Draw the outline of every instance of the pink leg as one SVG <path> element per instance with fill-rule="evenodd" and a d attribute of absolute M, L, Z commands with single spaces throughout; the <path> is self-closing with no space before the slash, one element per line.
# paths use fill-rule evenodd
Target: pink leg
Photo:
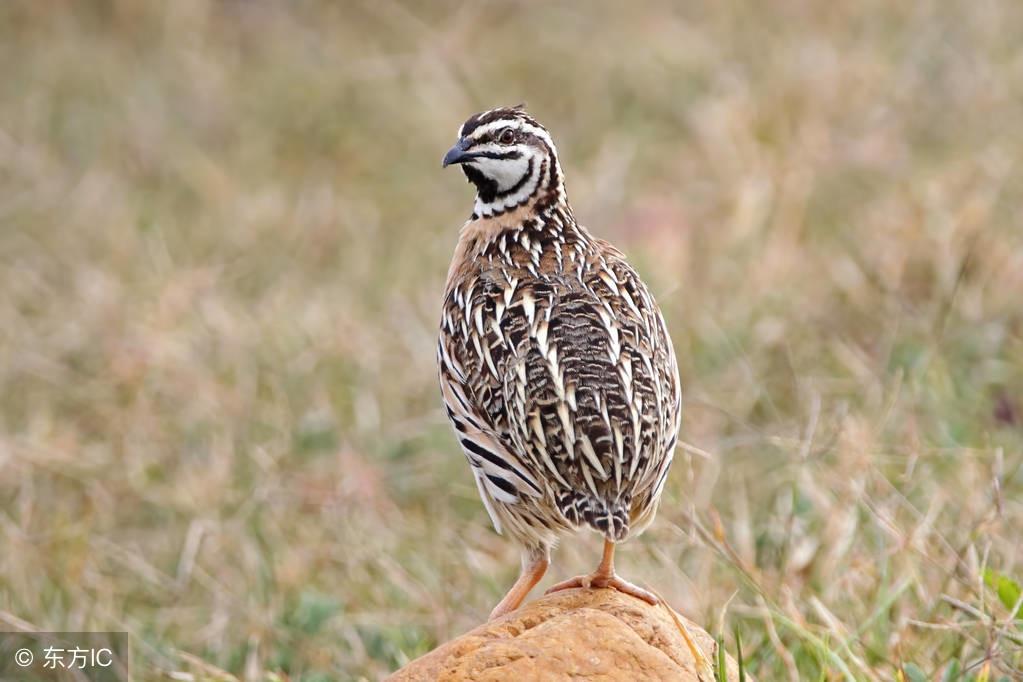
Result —
<path fill-rule="evenodd" d="M 522 570 L 518 578 L 503 598 L 491 612 L 489 620 L 495 620 L 517 609 L 535 585 L 542 579 L 549 565 L 549 559 L 545 549 L 543 553 L 533 552 L 524 557 Z"/>
<path fill-rule="evenodd" d="M 612 588 L 621 592 L 655 605 L 660 602 L 659 598 L 650 592 L 639 587 L 619 577 L 615 574 L 613 562 L 615 544 L 609 540 L 605 540 L 603 556 L 599 565 L 593 573 L 586 575 L 581 575 L 556 584 L 547 590 L 546 595 L 566 589 L 581 587 L 585 589 L 596 588 Z"/>

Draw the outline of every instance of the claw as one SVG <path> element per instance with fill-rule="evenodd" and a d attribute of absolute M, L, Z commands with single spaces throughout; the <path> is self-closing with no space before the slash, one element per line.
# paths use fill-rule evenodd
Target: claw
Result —
<path fill-rule="evenodd" d="M 650 592 L 631 583 L 613 574 L 609 576 L 598 573 L 581 575 L 558 583 L 548 589 L 544 594 L 549 594 L 567 589 L 577 588 L 590 589 L 601 589 L 610 588 L 644 601 L 652 605 L 656 605 L 660 602 L 659 598 Z"/>

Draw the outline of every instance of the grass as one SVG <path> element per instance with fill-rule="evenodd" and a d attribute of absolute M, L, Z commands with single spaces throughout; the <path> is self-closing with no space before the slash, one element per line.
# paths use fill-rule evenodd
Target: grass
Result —
<path fill-rule="evenodd" d="M 1023 669 L 1019 586 L 1023 579 L 1023 172 L 1023 5 L 992 2 L 654 2 L 632 11 L 617 3 L 179 2 L 3 3 L 0 17 L 0 372 L 0 626 L 129 631 L 146 671 L 271 680 L 374 679 L 481 621 L 517 572 L 517 550 L 493 533 L 443 415 L 435 382 L 434 343 L 441 288 L 458 227 L 470 209 L 470 188 L 438 163 L 463 118 L 476 110 L 525 100 L 557 138 L 577 216 L 627 252 L 653 287 L 671 328 L 685 384 L 684 440 L 656 524 L 619 553 L 622 573 L 651 586 L 713 633 L 741 630 L 744 670 L 762 680 L 1012 679 Z M 595 563 L 599 544 L 584 535 L 563 544 L 544 586 Z"/>

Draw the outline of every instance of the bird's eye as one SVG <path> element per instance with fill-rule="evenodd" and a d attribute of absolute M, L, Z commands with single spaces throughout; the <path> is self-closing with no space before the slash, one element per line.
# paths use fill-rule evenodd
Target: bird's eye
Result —
<path fill-rule="evenodd" d="M 514 140 L 514 131 L 509 128 L 502 131 L 499 137 L 499 141 L 503 144 L 511 144 Z"/>

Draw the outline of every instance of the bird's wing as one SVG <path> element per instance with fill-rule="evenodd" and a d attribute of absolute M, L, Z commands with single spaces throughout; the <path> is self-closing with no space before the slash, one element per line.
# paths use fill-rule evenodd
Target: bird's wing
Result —
<path fill-rule="evenodd" d="M 557 505 L 572 524 L 586 520 L 615 537 L 627 529 L 630 501 L 637 495 L 656 498 L 665 479 L 678 431 L 681 396 L 675 358 L 662 316 L 642 281 L 617 250 L 600 241 L 597 253 L 574 277 L 548 282 L 532 282 L 520 295 L 526 300 L 524 341 L 506 371 L 503 397 L 510 420 L 511 436 L 517 447 L 551 481 Z"/>
<path fill-rule="evenodd" d="M 450 285 L 444 304 L 438 353 L 441 386 L 448 413 L 496 527 L 500 527 L 492 502 L 514 504 L 524 496 L 553 498 L 558 509 L 572 525 L 596 516 L 627 528 L 629 502 L 635 497 L 654 498 L 663 484 L 675 443 L 681 398 L 674 355 L 663 319 L 639 276 L 614 248 L 597 240 L 598 249 L 576 267 L 539 277 L 500 267 L 479 271 Z"/>
<path fill-rule="evenodd" d="M 481 280 L 453 287 L 446 297 L 442 316 L 438 355 L 440 382 L 446 410 L 464 453 L 471 465 L 478 488 L 496 529 L 501 532 L 501 525 L 492 501 L 514 504 L 523 496 L 538 497 L 543 496 L 543 487 L 532 467 L 518 455 L 509 433 L 509 419 L 501 390 L 506 367 L 514 360 L 514 346 L 508 337 L 512 332 L 504 317 L 507 311 L 509 320 L 516 318 L 516 311 L 508 312 L 508 304 L 514 293 L 515 283 L 506 281 L 500 284 L 492 280 Z"/>

